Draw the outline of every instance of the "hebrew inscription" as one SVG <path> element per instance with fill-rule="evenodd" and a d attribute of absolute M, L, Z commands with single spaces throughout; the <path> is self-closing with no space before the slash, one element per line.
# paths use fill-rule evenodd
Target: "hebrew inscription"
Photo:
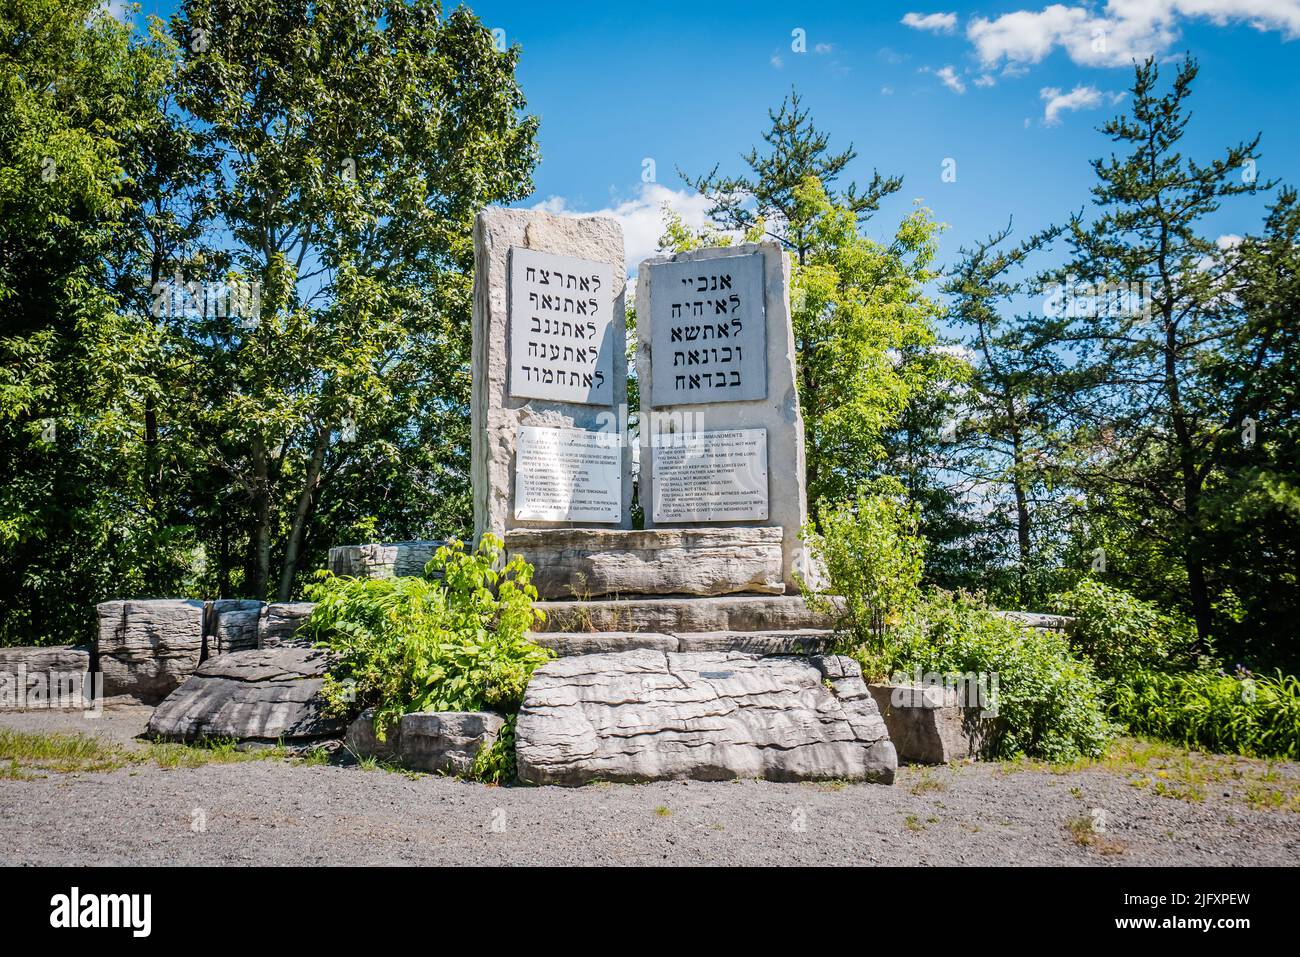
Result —
<path fill-rule="evenodd" d="M 509 383 L 511 396 L 586 404 L 613 405 L 613 327 L 614 278 L 611 264 L 540 252 L 522 247 L 511 247 L 509 269 L 510 301 L 510 358 Z"/>
<path fill-rule="evenodd" d="M 652 306 L 653 397 L 655 406 L 762 399 L 766 397 L 766 326 L 762 253 L 710 259 L 649 265 Z"/>

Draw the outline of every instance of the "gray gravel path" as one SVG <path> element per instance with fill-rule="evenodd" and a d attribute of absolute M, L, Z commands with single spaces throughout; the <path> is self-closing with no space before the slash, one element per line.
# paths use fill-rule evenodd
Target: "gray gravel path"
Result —
<path fill-rule="evenodd" d="M 582 788 L 505 788 L 342 765 L 315 766 L 272 760 L 165 770 L 148 763 L 99 773 L 52 772 L 36 780 L 0 780 L 0 865 L 168 864 L 701 864 L 708 865 L 851 864 L 1300 865 L 1300 812 L 1256 808 L 1245 800 L 1246 779 L 1210 783 L 1202 801 L 1178 800 L 1130 784 L 1130 773 L 1097 767 L 1065 772 L 976 764 L 930 769 L 901 769 L 895 786 L 676 782 Z M 49 713 L 0 714 L 0 728 L 30 731 L 84 730 L 127 743 L 147 722 L 148 708 L 133 707 L 108 710 L 98 722 Z M 1092 816 L 1093 808 L 1105 811 L 1105 833 L 1087 846 L 1079 845 L 1067 822 Z M 1289 787 L 1300 784 L 1300 765 L 1279 764 L 1272 773 Z"/>

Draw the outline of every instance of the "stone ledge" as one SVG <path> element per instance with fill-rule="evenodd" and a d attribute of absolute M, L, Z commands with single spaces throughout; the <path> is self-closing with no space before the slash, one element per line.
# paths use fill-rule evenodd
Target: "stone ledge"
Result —
<path fill-rule="evenodd" d="M 816 629 L 801 629 L 785 631 L 742 632 L 728 631 L 671 633 L 614 631 L 610 632 L 532 632 L 529 636 L 534 643 L 554 651 L 561 657 L 647 649 L 677 652 L 695 651 L 742 652 L 765 656 L 816 654 L 826 650 L 832 637 L 831 631 Z"/>
<path fill-rule="evenodd" d="M 802 596 L 764 595 L 729 595 L 712 597 L 676 597 L 668 596 L 618 599 L 540 601 L 536 606 L 546 613 L 546 620 L 538 627 L 541 632 L 643 632 L 672 634 L 731 631 L 740 632 L 764 632 L 830 628 L 830 617 L 809 609 Z"/>
<path fill-rule="evenodd" d="M 535 567 L 533 582 L 541 598 L 595 597 L 610 595 L 688 595 L 713 596 L 740 593 L 783 594 L 786 588 L 782 578 L 782 530 L 778 527 L 741 527 L 733 528 L 663 528 L 635 530 L 585 528 L 515 529 L 505 533 L 506 554 L 524 558 Z"/>

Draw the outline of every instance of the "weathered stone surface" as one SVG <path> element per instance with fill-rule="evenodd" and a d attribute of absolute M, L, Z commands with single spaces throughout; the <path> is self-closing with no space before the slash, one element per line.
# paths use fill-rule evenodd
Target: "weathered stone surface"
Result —
<path fill-rule="evenodd" d="M 748 528 L 684 528 L 641 530 L 575 528 L 537 530 L 520 528 L 506 533 L 506 553 L 523 557 L 535 567 L 533 582 L 542 598 L 677 594 L 710 596 L 743 592 L 781 594 L 786 590 L 782 577 L 781 529 L 774 527 Z"/>
<path fill-rule="evenodd" d="M 520 425 L 619 432 L 619 410 L 626 407 L 626 371 L 624 313 L 625 262 L 622 230 L 611 218 L 558 216 L 538 211 L 491 208 L 483 210 L 476 219 L 474 231 L 475 260 L 472 359 L 471 448 L 473 501 L 476 539 L 488 531 L 500 537 L 514 527 L 553 527 L 567 523 L 515 520 L 514 515 L 516 484 L 516 442 Z M 511 396 L 509 383 L 510 315 L 509 263 L 511 246 L 608 263 L 613 270 L 613 319 L 604 346 L 611 350 L 613 373 L 612 402 L 606 406 Z M 622 442 L 621 528 L 631 528 L 631 448 Z"/>
<path fill-rule="evenodd" d="M 639 327 L 636 363 L 641 392 L 640 494 L 642 501 L 654 501 L 655 478 L 652 445 L 658 433 L 765 428 L 767 435 L 769 517 L 762 521 L 716 523 L 724 525 L 777 525 L 784 530 L 782 576 L 788 592 L 797 591 L 796 573 L 819 579 L 800 538 L 807 519 L 804 433 L 795 379 L 796 356 L 789 307 L 790 260 L 776 242 L 697 250 L 649 259 L 639 265 L 636 303 Z M 655 361 L 672 364 L 673 355 L 655 356 L 652 343 L 655 339 L 654 316 L 657 310 L 654 296 L 676 296 L 682 287 L 658 286 L 651 279 L 658 264 L 691 262 L 715 265 L 717 259 L 755 255 L 762 256 L 766 323 L 766 388 L 763 400 L 715 402 L 706 405 L 674 406 L 674 396 L 656 391 Z M 677 524 L 655 522 L 650 508 L 646 510 L 646 528 Z M 699 414 L 700 422 L 686 419 Z"/>
<path fill-rule="evenodd" d="M 832 639 L 832 632 L 820 629 L 794 629 L 777 631 L 754 631 L 679 632 L 675 636 L 678 642 L 678 650 L 684 652 L 721 651 L 740 652 L 762 656 L 805 655 L 823 651 Z"/>
<path fill-rule="evenodd" d="M 208 633 L 206 637 L 206 655 L 224 654 L 233 651 L 249 650 L 257 648 L 259 620 L 264 605 L 260 600 L 218 599 L 208 603 Z"/>
<path fill-rule="evenodd" d="M 98 620 L 97 659 L 104 678 L 104 695 L 109 697 L 126 694 L 152 703 L 163 699 L 196 670 L 203 654 L 205 604 L 199 600 L 164 599 L 160 600 L 123 600 L 100 603 L 97 607 Z"/>
<path fill-rule="evenodd" d="M 336 576 L 380 579 L 398 577 L 419 576 L 423 574 L 425 566 L 440 546 L 447 543 L 442 540 L 415 540 L 395 543 L 375 543 L 332 547 L 329 552 L 329 569 Z"/>
<path fill-rule="evenodd" d="M 470 771 L 480 750 L 493 744 L 505 723 L 503 716 L 490 712 L 425 712 L 404 715 L 400 724 L 399 756 L 402 764 L 413 769 L 436 773 L 464 774 Z"/>
<path fill-rule="evenodd" d="M 516 728 L 516 754 L 520 779 L 526 783 L 576 785 L 596 780 L 629 781 L 688 778 L 714 780 L 748 777 L 776 780 L 836 779 L 892 781 L 896 760 L 885 726 L 869 697 L 845 703 L 823 684 L 821 672 L 805 660 L 726 653 L 637 651 L 560 658 L 537 668 L 528 686 Z"/>
<path fill-rule="evenodd" d="M 1024 627 L 1051 631 L 1072 632 L 1076 620 L 1070 616 L 1024 611 L 1000 611 L 996 614 L 1020 624 Z"/>
<path fill-rule="evenodd" d="M 172 740 L 194 740 L 206 737 L 269 741 L 316 739 L 343 735 L 344 721 L 323 715 L 324 701 L 320 694 L 328 658 L 324 651 L 283 646 L 275 649 L 232 652 L 207 659 L 192 676 L 157 707 L 149 723 L 148 732 Z"/>
<path fill-rule="evenodd" d="M 349 724 L 344 740 L 344 746 L 358 758 L 373 757 L 383 759 L 396 759 L 400 750 L 400 725 L 391 728 L 387 731 L 383 740 L 379 739 L 374 726 L 374 709 L 366 709 Z"/>
<path fill-rule="evenodd" d="M 832 624 L 831 617 L 810 609 L 804 599 L 799 596 L 732 595 L 728 596 L 688 598 L 654 597 L 632 599 L 576 600 L 556 600 L 537 603 L 547 615 L 539 630 L 567 632 L 602 631 L 654 632 L 668 634 L 733 631 L 738 632 L 780 631 L 829 628 Z"/>
<path fill-rule="evenodd" d="M 78 707 L 90 704 L 95 696 L 91 674 L 91 650 L 89 646 L 58 646 L 36 647 L 0 647 L 0 710 L 59 707 Z"/>
<path fill-rule="evenodd" d="M 941 764 L 956 760 L 984 755 L 996 730 L 996 719 L 983 713 L 981 708 L 965 707 L 956 689 L 939 686 L 921 686 L 870 684 L 868 689 L 887 725 L 900 761 L 919 764 Z"/>
<path fill-rule="evenodd" d="M 0 647 L 0 672 L 15 672 L 23 666 L 29 673 L 42 672 L 83 673 L 90 671 L 91 657 L 91 647 L 83 645 L 63 645 L 42 647 L 25 646 L 13 647 Z"/>
<path fill-rule="evenodd" d="M 293 603 L 268 603 L 263 607 L 259 619 L 257 648 L 270 648 L 288 644 L 307 644 L 307 639 L 294 637 L 297 631 L 316 606 L 312 602 L 295 602 Z"/>

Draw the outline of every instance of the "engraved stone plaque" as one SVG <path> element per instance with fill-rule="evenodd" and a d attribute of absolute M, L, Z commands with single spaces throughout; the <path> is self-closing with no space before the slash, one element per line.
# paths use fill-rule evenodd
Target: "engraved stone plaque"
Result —
<path fill-rule="evenodd" d="M 767 432 L 764 428 L 707 432 L 696 432 L 655 435 L 652 449 L 654 480 L 652 520 L 657 523 L 768 520 Z"/>
<path fill-rule="evenodd" d="M 622 451 L 619 434 L 592 430 L 519 426 L 517 443 L 515 518 L 519 520 L 609 523 L 618 523 L 621 517 Z"/>
<path fill-rule="evenodd" d="M 653 405 L 657 406 L 764 399 L 767 393 L 764 264 L 762 253 L 648 265 L 652 296 Z"/>
<path fill-rule="evenodd" d="M 509 386 L 511 396 L 586 404 L 613 405 L 613 332 L 614 278 L 611 264 L 552 254 L 517 246 L 511 248 L 509 267 L 510 307 L 509 317 L 510 337 Z"/>

